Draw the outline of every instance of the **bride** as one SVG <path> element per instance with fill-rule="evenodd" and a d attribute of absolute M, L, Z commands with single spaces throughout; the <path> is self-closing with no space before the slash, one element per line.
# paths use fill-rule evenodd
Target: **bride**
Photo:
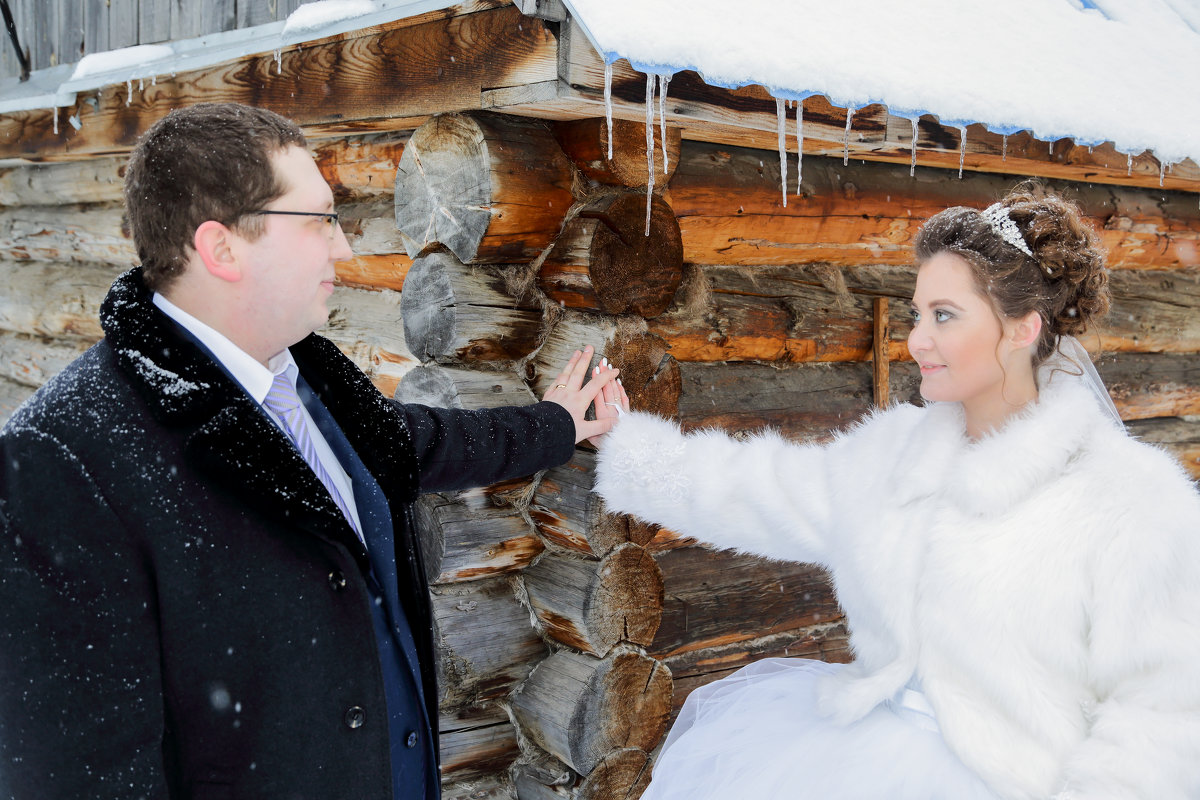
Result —
<path fill-rule="evenodd" d="M 909 351 L 920 367 L 924 407 L 901 405 L 876 413 L 826 446 L 792 444 L 769 432 L 746 442 L 709 430 L 684 436 L 672 422 L 628 410 L 624 389 L 610 383 L 600 416 L 622 415 L 600 450 L 596 488 L 612 511 L 631 513 L 712 545 L 783 560 L 823 563 L 829 570 L 851 629 L 854 663 L 839 666 L 801 659 L 766 659 L 692 693 L 666 741 L 644 799 L 1049 800 L 1200 799 L 1200 496 L 1170 456 L 1129 436 L 1077 339 L 1109 306 L 1107 279 L 1097 238 L 1073 204 L 1026 183 L 983 212 L 958 206 L 930 218 L 916 240 L 918 264 Z"/>

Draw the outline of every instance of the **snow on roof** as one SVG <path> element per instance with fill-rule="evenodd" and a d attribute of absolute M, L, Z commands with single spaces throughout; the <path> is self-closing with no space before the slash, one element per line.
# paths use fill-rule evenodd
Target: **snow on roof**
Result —
<path fill-rule="evenodd" d="M 980 122 L 999 134 L 1027 130 L 1045 141 L 1069 137 L 1086 146 L 1111 140 L 1122 153 L 1149 151 L 1170 164 L 1188 157 L 1200 160 L 1200 0 L 838 0 L 651 0 L 563 0 L 607 63 L 623 58 L 643 72 L 697 71 L 708 84 L 732 88 L 759 83 L 778 98 L 797 99 L 821 93 L 837 105 L 855 108 L 882 102 L 894 116 L 913 118 L 930 113 L 952 127 Z"/>

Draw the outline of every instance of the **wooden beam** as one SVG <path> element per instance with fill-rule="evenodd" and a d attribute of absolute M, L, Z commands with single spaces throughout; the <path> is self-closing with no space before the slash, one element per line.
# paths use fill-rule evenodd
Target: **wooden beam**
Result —
<path fill-rule="evenodd" d="M 69 109 L 60 109 L 61 119 L 77 114 L 83 126 L 78 131 L 62 123 L 55 135 L 52 108 L 0 115 L 0 157 L 34 160 L 76 159 L 129 152 L 138 135 L 171 109 L 200 102 L 234 101 L 269 108 L 293 119 L 317 136 L 411 128 L 428 116 L 446 111 L 480 109 L 485 90 L 555 80 L 557 65 L 557 44 L 546 24 L 523 16 L 513 5 L 498 0 L 459 7 L 478 12 L 451 16 L 438 12 L 283 49 L 278 67 L 273 53 L 264 53 L 205 69 L 164 77 L 131 92 L 123 85 L 106 87 L 98 92 L 81 94 Z"/>
<path fill-rule="evenodd" d="M 980 125 L 972 125 L 966 131 L 965 170 L 1158 188 L 1160 184 L 1160 164 L 1149 152 L 1134 157 L 1132 165 L 1109 144 L 1093 148 L 1075 145 L 1069 140 L 1050 143 L 1023 133 L 1008 137 L 988 132 Z M 777 140 L 776 103 L 764 87 L 753 85 L 731 90 L 707 85 L 692 71 L 676 73 L 669 86 L 667 124 L 681 127 L 683 138 L 776 150 Z M 850 138 L 846 138 L 846 109 L 832 105 L 826 97 L 817 95 L 804 102 L 804 154 L 842 157 L 846 151 L 850 159 L 910 164 L 912 156 L 912 124 L 908 119 L 891 116 L 883 106 L 873 105 L 854 110 Z M 561 26 L 560 84 L 564 87 L 556 104 L 547 104 L 544 114 L 557 109 L 564 119 L 601 115 L 602 110 L 580 113 L 582 103 L 603 109 L 604 62 L 572 19 Z M 927 114 L 918 124 L 917 166 L 959 169 L 961 130 L 943 125 Z M 645 76 L 622 59 L 613 65 L 612 95 L 614 115 L 634 121 L 645 117 Z M 1200 166 L 1189 160 L 1175 165 L 1162 176 L 1162 188 L 1200 192 Z M 794 152 L 794 137 L 788 147 Z"/>
<path fill-rule="evenodd" d="M 872 348 L 874 403 L 877 408 L 888 408 L 890 395 L 889 388 L 889 341 L 890 335 L 888 313 L 888 297 L 876 297 L 873 301 L 873 331 Z"/>

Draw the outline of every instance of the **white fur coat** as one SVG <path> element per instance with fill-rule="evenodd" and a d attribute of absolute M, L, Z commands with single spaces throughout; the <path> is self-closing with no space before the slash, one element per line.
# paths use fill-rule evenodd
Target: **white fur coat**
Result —
<path fill-rule="evenodd" d="M 611 509 L 636 515 L 713 545 L 777 559 L 821 563 L 829 568 L 852 631 L 855 664 L 821 688 L 823 710 L 851 722 L 897 693 L 914 677 L 922 683 L 948 745 L 1003 799 L 1192 800 L 1200 797 L 1200 499 L 1180 467 L 1163 452 L 1127 437 L 1097 408 L 1085 389 L 1072 385 L 1043 391 L 1040 400 L 990 438 L 968 442 L 959 405 L 900 406 L 875 415 L 825 447 L 796 445 L 769 434 L 742 443 L 713 430 L 684 436 L 674 424 L 649 415 L 626 415 L 600 453 L 596 488 Z"/>

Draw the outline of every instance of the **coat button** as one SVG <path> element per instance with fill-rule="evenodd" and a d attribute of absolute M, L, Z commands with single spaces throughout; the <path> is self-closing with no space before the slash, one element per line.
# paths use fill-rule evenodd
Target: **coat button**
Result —
<path fill-rule="evenodd" d="M 411 749 L 417 745 L 418 741 L 418 735 L 414 732 L 410 731 L 407 736 L 405 742 L 406 747 Z"/>
<path fill-rule="evenodd" d="M 340 591 L 346 588 L 347 582 L 346 578 L 343 572 L 336 570 L 329 574 L 328 579 L 330 587 L 335 591 Z"/>
<path fill-rule="evenodd" d="M 344 717 L 344 721 L 347 726 L 352 729 L 356 729 L 362 727 L 365 723 L 365 711 L 362 707 L 354 706 L 347 710 Z"/>

